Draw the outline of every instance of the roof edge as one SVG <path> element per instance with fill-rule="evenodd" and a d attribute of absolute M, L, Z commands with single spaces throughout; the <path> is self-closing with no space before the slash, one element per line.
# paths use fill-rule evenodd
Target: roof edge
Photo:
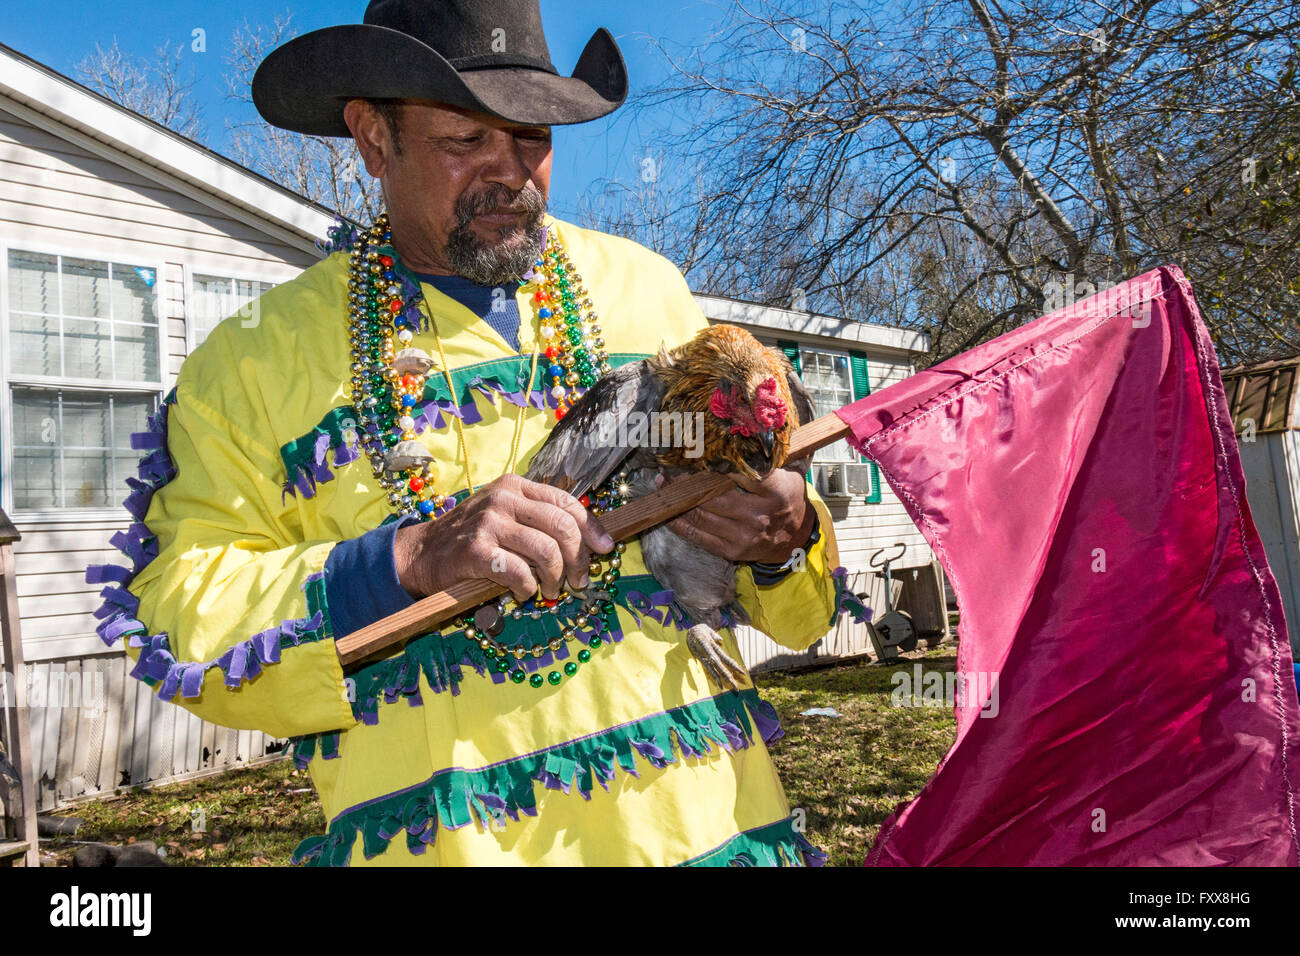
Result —
<path fill-rule="evenodd" d="M 274 224 L 301 238 L 303 247 L 313 246 L 316 239 L 322 237 L 337 217 L 333 212 L 226 157 L 111 100 L 10 47 L 0 43 L 0 94 L 74 131 L 91 138 L 141 163 L 268 223 Z"/>
<path fill-rule="evenodd" d="M 896 350 L 909 353 L 924 353 L 930 350 L 930 336 L 924 332 L 876 324 L 823 314 L 803 312 L 710 294 L 693 293 L 695 299 L 707 316 L 722 321 L 753 325 L 768 329 L 819 338 L 830 338 L 862 345 Z"/>

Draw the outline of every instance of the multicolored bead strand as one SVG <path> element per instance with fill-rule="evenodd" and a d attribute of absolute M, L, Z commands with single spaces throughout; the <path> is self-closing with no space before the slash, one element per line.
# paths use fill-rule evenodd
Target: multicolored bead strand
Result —
<path fill-rule="evenodd" d="M 398 513 L 426 520 L 445 504 L 445 496 L 433 492 L 432 457 L 418 440 L 413 417 L 434 361 L 425 352 L 411 345 L 417 327 L 396 270 L 396 254 L 391 247 L 391 233 L 386 213 L 365 233 L 350 251 L 349 300 L 352 399 L 360 420 L 360 442 L 391 505 Z M 402 348 L 395 353 L 394 337 Z"/>
<path fill-rule="evenodd" d="M 611 632 L 617 625 L 615 599 L 619 592 L 617 583 L 626 545 L 620 541 L 609 554 L 594 557 L 589 568 L 592 591 L 575 614 L 570 612 L 575 596 L 565 591 L 556 599 L 532 599 L 519 603 L 505 595 L 459 620 L 465 637 L 478 643 L 495 671 L 508 675 L 512 682 L 521 684 L 527 681 L 536 689 L 547 683 L 558 685 L 564 678 L 576 675 L 580 664 L 589 662 L 592 650 L 603 645 L 601 634 Z M 494 639 L 506 617 L 517 619 L 525 617 L 539 620 L 546 613 L 564 621 L 560 635 L 543 643 L 506 645 Z M 591 625 L 594 618 L 601 623 L 578 654 L 559 669 L 550 671 L 544 679 L 539 671 L 530 676 L 517 663 L 529 658 L 541 658 L 548 652 L 556 652 L 577 636 L 577 631 Z M 602 570 L 604 560 L 609 562 L 609 571 Z"/>
<path fill-rule="evenodd" d="M 433 460 L 415 431 L 415 415 L 435 360 L 412 344 L 418 325 L 419 285 L 403 279 L 385 213 L 368 229 L 350 233 L 348 294 L 351 396 L 359 418 L 358 441 L 391 505 L 398 514 L 431 521 L 445 506 L 447 498 L 434 492 Z M 564 589 L 556 600 L 532 599 L 517 605 L 507 596 L 483 605 L 459 622 L 468 638 L 477 641 L 498 672 L 508 674 L 512 682 L 541 687 L 574 675 L 604 641 L 601 635 L 617 628 L 615 600 L 625 544 L 620 542 L 611 553 L 593 559 L 588 569 L 591 586 L 576 613 L 571 614 L 576 596 Z M 530 279 L 537 286 L 532 296 L 548 363 L 546 374 L 557 420 L 610 368 L 597 316 L 586 288 L 552 228 Z M 561 635 L 542 643 L 507 647 L 494 639 L 504 617 L 540 619 L 546 613 L 571 622 L 561 625 Z M 595 621 L 599 626 L 575 658 L 543 677 L 539 671 L 530 676 L 514 662 L 556 651 Z M 620 472 L 578 500 L 597 516 L 623 504 L 628 493 L 627 474 Z"/>
<path fill-rule="evenodd" d="M 542 257 L 534 265 L 534 281 L 538 287 L 532 297 L 539 321 L 539 332 L 546 345 L 544 353 L 551 364 L 547 369 L 550 395 L 556 401 L 555 418 L 562 419 L 584 390 L 594 385 L 598 377 L 610 371 L 600 325 L 587 289 L 563 248 L 552 232 Z"/>

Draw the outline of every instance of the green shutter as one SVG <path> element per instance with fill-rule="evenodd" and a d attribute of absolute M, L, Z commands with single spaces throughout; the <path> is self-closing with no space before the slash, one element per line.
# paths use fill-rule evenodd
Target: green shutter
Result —
<path fill-rule="evenodd" d="M 780 340 L 777 343 L 778 348 L 784 353 L 793 366 L 796 373 L 801 375 L 801 358 L 798 344 L 793 342 Z"/>
<path fill-rule="evenodd" d="M 854 399 L 856 401 L 869 395 L 870 389 L 867 361 L 865 353 L 860 351 L 849 351 Z"/>
<path fill-rule="evenodd" d="M 797 375 L 801 375 L 802 369 L 800 352 L 798 344 L 794 342 L 782 340 L 778 340 L 777 346 L 786 356 L 791 363 Z M 805 476 L 806 481 L 811 484 L 813 481 L 811 466 Z"/>
<path fill-rule="evenodd" d="M 860 351 L 850 351 L 849 355 L 854 397 L 855 401 L 870 395 L 869 371 L 865 352 Z M 864 499 L 866 503 L 881 503 L 881 484 L 878 466 L 874 461 L 870 461 L 871 483 L 871 493 Z M 869 461 L 864 456 L 862 461 Z"/>

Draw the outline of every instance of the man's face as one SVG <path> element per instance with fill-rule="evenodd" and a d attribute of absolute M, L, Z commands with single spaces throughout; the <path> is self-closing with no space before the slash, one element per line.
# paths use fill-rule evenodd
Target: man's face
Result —
<path fill-rule="evenodd" d="M 424 101 L 405 101 L 394 109 L 399 134 L 395 143 L 384 120 L 370 104 L 353 99 L 344 113 L 369 173 L 380 178 L 397 249 L 414 271 L 461 275 L 486 285 L 498 285 L 519 279 L 541 252 L 540 231 L 549 188 L 552 154 L 550 129 L 545 127 L 522 126 L 479 113 Z"/>

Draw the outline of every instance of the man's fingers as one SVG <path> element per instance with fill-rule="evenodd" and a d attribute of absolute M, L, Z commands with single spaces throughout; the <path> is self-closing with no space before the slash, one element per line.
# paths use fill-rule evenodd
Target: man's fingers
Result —
<path fill-rule="evenodd" d="M 551 486 L 522 479 L 519 491 L 527 497 L 562 508 L 574 517 L 577 522 L 582 538 L 589 550 L 596 553 L 606 553 L 614 548 L 614 542 L 600 522 L 571 495 Z"/>
<path fill-rule="evenodd" d="M 682 515 L 667 523 L 668 527 L 683 538 L 713 554 L 730 559 L 739 549 L 736 544 L 719 536 L 714 529 L 703 526 L 706 520 L 694 521 Z"/>
<path fill-rule="evenodd" d="M 670 528 L 690 540 L 690 535 L 701 532 L 723 540 L 737 539 L 737 521 L 727 514 L 719 514 L 698 508 L 677 517 L 668 523 Z"/>
<path fill-rule="evenodd" d="M 521 558 L 534 569 L 533 574 L 544 598 L 551 599 L 557 597 L 565 574 L 565 562 L 558 543 L 548 534 L 524 524 L 511 522 L 505 525 L 497 534 L 501 547 Z"/>
<path fill-rule="evenodd" d="M 515 507 L 515 520 L 521 524 L 535 529 L 552 538 L 559 548 L 563 563 L 563 576 L 573 587 L 581 587 L 587 575 L 591 551 L 585 547 L 579 523 L 571 511 L 536 499 L 521 497 Z"/>
<path fill-rule="evenodd" d="M 750 477 L 739 471 L 732 471 L 727 473 L 728 477 L 741 488 L 750 493 L 757 494 L 772 494 L 771 489 L 761 480 Z"/>
<path fill-rule="evenodd" d="M 529 563 L 519 555 L 503 548 L 497 548 L 491 555 L 488 569 L 483 576 L 510 589 L 515 599 L 522 602 L 535 595 L 538 589 L 538 582 Z"/>
<path fill-rule="evenodd" d="M 755 513 L 759 505 L 754 495 L 739 488 L 731 488 L 698 505 L 692 510 L 700 515 L 716 515 L 733 519 L 746 517 Z"/>

